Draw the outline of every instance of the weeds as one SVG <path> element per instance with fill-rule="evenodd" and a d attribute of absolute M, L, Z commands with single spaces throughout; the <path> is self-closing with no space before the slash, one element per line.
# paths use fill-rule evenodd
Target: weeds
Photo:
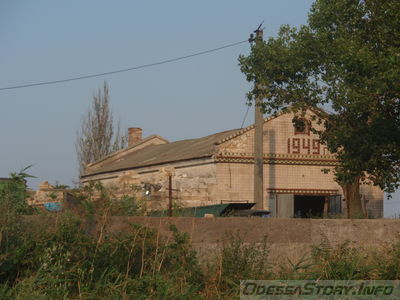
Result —
<path fill-rule="evenodd" d="M 368 257 L 365 252 L 361 252 L 357 249 L 350 246 L 350 242 L 348 241 L 334 247 L 329 243 L 329 241 L 324 235 L 322 241 L 319 245 L 312 247 L 312 259 L 315 264 L 312 271 L 312 275 L 313 279 L 332 280 L 354 280 L 371 279 L 372 272 L 375 267 L 369 262 Z"/>
<path fill-rule="evenodd" d="M 214 259 L 212 264 L 208 265 L 206 283 L 207 281 L 206 294 L 207 298 L 213 298 L 216 296 L 219 298 L 231 299 L 239 294 L 240 281 L 247 278 L 258 279 L 269 279 L 272 275 L 270 268 L 270 263 L 268 259 L 269 251 L 266 237 L 262 244 L 245 244 L 239 233 L 228 232 L 225 237 L 223 246 L 221 251 Z M 210 291 L 212 296 L 209 295 Z"/>
<path fill-rule="evenodd" d="M 109 215 L 130 215 L 144 213 L 141 203 L 131 196 L 116 197 L 114 191 L 97 184 L 90 185 L 74 192 L 76 201 L 74 209 L 53 215 L 49 219 L 42 215 L 41 227 L 34 227 L 22 217 L 24 201 L 25 184 L 24 182 L 25 172 L 16 176 L 1 190 L 0 233 L 0 299 L 11 298 L 62 299 L 75 298 L 92 299 L 127 298 L 138 299 L 159 298 L 172 299 L 176 298 L 183 299 L 200 297 L 199 293 L 204 287 L 203 273 L 198 264 L 195 251 L 190 246 L 187 235 L 179 232 L 171 226 L 171 238 L 166 241 L 149 228 L 132 224 L 129 231 L 112 234 L 107 231 Z"/>
<path fill-rule="evenodd" d="M 146 227 L 132 226 L 128 233 L 112 234 L 98 232 L 93 236 L 87 235 L 82 227 L 82 220 L 66 213 L 61 215 L 55 224 L 46 224 L 55 227 L 35 234 L 31 239 L 20 242 L 19 246 L 1 255 L 1 272 L 2 276 L 0 294 L 2 299 L 9 295 L 15 298 L 30 292 L 38 297 L 44 295 L 50 299 L 79 298 L 106 298 L 123 295 L 136 299 L 160 296 L 171 299 L 180 294 L 182 298 L 195 297 L 203 287 L 203 275 L 197 262 L 196 254 L 189 245 L 187 236 L 172 229 L 172 237 L 170 241 L 157 242 L 157 236 L 155 232 Z"/>
<path fill-rule="evenodd" d="M 28 212 L 22 202 L 15 205 L 9 200 L 24 192 L 18 184 L 24 178 L 16 176 L 15 181 L 0 192 L 0 299 L 230 299 L 238 297 L 239 285 L 241 279 L 329 279 L 333 280 L 378 279 L 386 280 L 400 279 L 400 242 L 387 245 L 383 250 L 367 251 L 354 248 L 349 242 L 338 245 L 331 245 L 327 238 L 323 236 L 320 244 L 314 246 L 310 256 L 305 255 L 300 260 L 277 264 L 269 258 L 268 238 L 259 244 L 245 243 L 240 234 L 231 232 L 226 235 L 222 248 L 214 253 L 214 259 L 209 258 L 209 265 L 201 266 L 198 261 L 197 254 L 192 248 L 187 234 L 178 231 L 173 225 L 167 237 L 147 227 L 129 223 L 129 229 L 112 233 L 108 231 L 109 217 L 116 213 L 143 214 L 143 206 L 132 197 L 119 198 L 117 206 L 111 202 L 114 192 L 101 186 L 92 185 L 76 192 L 77 208 L 50 216 L 42 215 L 33 216 L 28 220 L 20 214 Z"/>

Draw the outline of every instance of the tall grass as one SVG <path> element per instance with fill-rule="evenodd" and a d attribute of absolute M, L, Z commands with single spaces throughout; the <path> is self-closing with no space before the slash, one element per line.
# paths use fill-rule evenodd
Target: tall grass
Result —
<path fill-rule="evenodd" d="M 19 235 L 10 237 L 15 246 L 2 250 L 0 262 L 0 278 L 2 286 L 0 298 L 17 297 L 29 294 L 51 299 L 77 298 L 92 299 L 127 298 L 142 299 L 156 297 L 173 299 L 177 294 L 181 298 L 195 297 L 203 287 L 203 275 L 198 265 L 195 252 L 191 248 L 187 240 L 187 236 L 171 228 L 172 236 L 171 240 L 161 240 L 154 231 L 146 227 L 132 225 L 130 230 L 117 234 L 104 233 L 101 229 L 94 234 L 89 235 L 85 232 L 81 219 L 71 214 L 66 213 L 58 216 L 57 220 L 46 224 L 49 227 L 34 231 L 22 226 Z"/>
<path fill-rule="evenodd" d="M 180 232 L 172 225 L 169 236 L 161 236 L 159 232 L 146 227 L 129 223 L 129 230 L 113 233 L 108 230 L 109 216 L 121 211 L 121 207 L 111 203 L 109 191 L 102 190 L 101 200 L 91 199 L 93 190 L 88 189 L 79 192 L 77 209 L 47 216 L 42 214 L 29 218 L 22 216 L 21 206 L 13 204 L 11 195 L 6 193 L 0 194 L 0 299 L 231 299 L 238 298 L 239 282 L 243 279 L 400 279 L 400 242 L 387 245 L 382 249 L 362 250 L 354 248 L 348 242 L 338 245 L 331 245 L 327 238 L 323 238 L 321 243 L 312 248 L 311 254 L 297 261 L 289 261 L 278 264 L 270 259 L 267 238 L 262 244 L 246 244 L 238 233 L 227 233 L 222 248 L 209 257 L 207 265 L 199 265 L 197 254 L 190 245 L 188 235 Z M 128 200 L 124 205 L 133 208 L 132 212 L 141 214 L 140 206 Z"/>

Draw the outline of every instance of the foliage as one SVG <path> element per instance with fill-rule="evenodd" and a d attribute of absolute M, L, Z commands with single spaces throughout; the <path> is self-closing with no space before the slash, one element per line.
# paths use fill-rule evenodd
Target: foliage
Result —
<path fill-rule="evenodd" d="M 14 172 L 10 173 L 10 179 L 0 184 L 0 205 L 4 208 L 10 206 L 13 211 L 17 213 L 29 213 L 33 210 L 27 205 L 26 199 L 28 195 L 26 189 L 26 179 L 34 177 L 25 172 L 32 166 L 24 167 L 20 172 Z"/>
<path fill-rule="evenodd" d="M 349 247 L 351 242 L 347 241 L 334 248 L 324 235 L 321 242 L 319 245 L 313 246 L 312 251 L 312 259 L 315 264 L 312 271 L 312 278 L 324 280 L 358 280 L 371 278 L 371 272 L 373 268 L 372 264 L 368 262 L 359 250 L 353 247 Z"/>
<path fill-rule="evenodd" d="M 57 180 L 53 186 L 54 189 L 70 189 L 72 188 L 68 185 L 59 183 Z"/>
<path fill-rule="evenodd" d="M 60 213 L 23 216 L 24 211 L 13 205 L 2 206 L 0 212 L 0 299 L 192 299 L 238 299 L 239 282 L 243 279 L 382 279 L 386 280 L 400 279 L 400 242 L 389 244 L 372 252 L 353 247 L 348 242 L 333 247 L 323 235 L 320 244 L 313 247 L 311 256 L 304 256 L 300 260 L 284 262 L 269 258 L 269 249 L 266 238 L 261 244 L 246 243 L 239 233 L 228 232 L 221 249 L 207 257 L 208 264 L 199 264 L 198 254 L 191 246 L 188 234 L 178 231 L 175 226 L 170 226 L 168 234 L 162 234 L 148 227 L 131 223 L 128 217 L 121 223 L 113 223 L 111 217 L 114 213 L 113 190 L 96 183 L 75 191 L 77 206 Z M 13 175 L 14 179 L 23 179 L 28 175 L 21 172 Z M 132 206 L 132 213 L 136 215 L 141 211 Z M 12 194 L 20 189 L 19 185 L 10 185 L 16 190 Z"/>
<path fill-rule="evenodd" d="M 90 217 L 108 215 L 123 216 L 146 215 L 147 211 L 147 208 L 145 200 L 137 197 L 137 192 L 140 188 L 135 185 L 130 185 L 123 189 L 124 193 L 120 193 L 121 190 L 116 187 L 106 187 L 100 182 L 90 182 L 90 183 L 78 189 L 72 191 L 73 198 L 75 199 L 75 206 L 78 206 L 73 210 L 81 212 L 79 213 Z"/>
<path fill-rule="evenodd" d="M 398 240 L 393 243 L 387 244 L 383 246 L 385 250 L 383 253 L 379 251 L 373 254 L 373 259 L 376 263 L 376 277 L 382 280 L 400 280 L 400 240 Z"/>
<path fill-rule="evenodd" d="M 0 187 L 0 272 L 0 279 L 12 277 L 18 272 L 20 266 L 24 262 L 20 260 L 24 255 L 25 247 L 19 247 L 21 243 L 24 243 L 25 236 L 19 234 L 24 227 L 24 223 L 20 216 L 22 214 L 32 214 L 35 210 L 29 206 L 26 201 L 27 194 L 26 189 L 26 178 L 34 177 L 25 172 L 32 166 L 28 166 L 19 172 L 10 173 L 10 179 L 3 183 Z"/>
<path fill-rule="evenodd" d="M 237 282 L 241 278 L 249 278 L 260 279 L 268 276 L 268 257 L 269 251 L 267 245 L 266 240 L 258 247 L 252 244 L 246 245 L 238 233 L 235 235 L 231 233 L 227 233 L 227 242 L 223 247 L 221 264 L 223 280 L 228 284 L 232 282 Z"/>
<path fill-rule="evenodd" d="M 251 279 L 266 280 L 272 278 L 271 262 L 268 260 L 269 250 L 266 238 L 261 244 L 245 243 L 239 233 L 227 232 L 225 237 L 223 246 L 221 252 L 214 259 L 214 263 L 208 266 L 208 289 L 217 290 L 220 297 L 230 299 L 239 294 L 240 280 L 251 278 Z"/>
<path fill-rule="evenodd" d="M 103 224 L 99 224 L 99 231 L 91 235 L 85 232 L 84 219 L 69 213 L 63 213 L 55 220 L 50 218 L 44 229 L 42 225 L 40 230 L 29 230 L 25 226 L 21 232 L 13 234 L 12 239 L 16 247 L 10 248 L 6 251 L 2 249 L 0 264 L 1 297 L 6 296 L 13 297 L 32 294 L 47 299 L 81 298 L 92 299 L 127 297 L 141 299 L 156 297 L 172 299 L 177 298 L 185 299 L 197 295 L 202 286 L 202 274 L 197 262 L 195 253 L 188 243 L 187 236 L 172 229 L 172 241 L 163 241 L 149 228 L 136 225 L 129 225 L 130 229 L 123 233 L 105 234 Z"/>
<path fill-rule="evenodd" d="M 121 137 L 119 123 L 115 130 L 113 116 L 109 106 L 109 87 L 105 81 L 103 85 L 103 90 L 100 89 L 94 93 L 92 106 L 85 117 L 81 120 L 81 129 L 78 131 L 77 136 L 76 148 L 79 166 L 80 166 L 80 175 L 84 170 L 85 166 L 98 160 L 117 150 L 124 148 L 127 142 L 126 137 L 122 136 Z"/>
<path fill-rule="evenodd" d="M 180 232 L 172 225 L 168 238 L 163 238 L 155 231 L 147 227 L 126 223 L 124 230 L 110 232 L 106 229 L 107 219 L 99 219 L 95 231 L 87 232 L 88 219 L 69 213 L 63 213 L 54 218 L 41 217 L 40 223 L 33 219 L 19 224 L 19 232 L 15 231 L 9 237 L 8 249 L 1 247 L 0 260 L 0 299 L 24 299 L 28 298 L 47 299 L 190 299 L 232 299 L 238 297 L 240 279 L 315 279 L 320 280 L 399 279 L 400 243 L 394 243 L 382 251 L 370 252 L 352 247 L 348 242 L 334 247 L 324 237 L 320 244 L 313 247 L 312 255 L 285 264 L 281 261 L 271 261 L 266 242 L 260 245 L 245 243 L 238 235 L 228 234 L 223 248 L 215 253 L 215 259 L 206 266 L 201 267 L 197 259 L 197 254 L 190 245 L 188 235 Z"/>
<path fill-rule="evenodd" d="M 313 118 L 323 125 L 324 129 L 320 131 L 314 130 L 332 153 L 336 154 L 341 164 L 335 169 L 336 180 L 342 184 L 358 184 L 358 179 L 372 179 L 373 183 L 391 193 L 400 183 L 400 88 L 398 84 L 400 73 L 400 22 L 398 16 L 400 2 L 396 0 L 372 0 L 368 1 L 358 0 L 316 0 L 309 14 L 308 24 L 296 29 L 283 25 L 277 37 L 255 43 L 249 56 L 239 58 L 241 69 L 249 81 L 256 83 L 248 95 L 250 101 L 258 97 L 265 99 L 263 106 L 265 112 L 270 113 L 289 109 L 300 113 L 310 107 L 314 114 Z M 323 104 L 332 107 L 333 113 L 326 113 L 319 109 Z"/>

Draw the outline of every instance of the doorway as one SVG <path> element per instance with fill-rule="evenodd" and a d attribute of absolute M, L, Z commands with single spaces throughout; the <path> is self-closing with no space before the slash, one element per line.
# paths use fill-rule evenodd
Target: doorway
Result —
<path fill-rule="evenodd" d="M 325 196 L 314 196 L 298 195 L 294 195 L 294 218 L 321 218 L 324 216 L 324 212 Z"/>

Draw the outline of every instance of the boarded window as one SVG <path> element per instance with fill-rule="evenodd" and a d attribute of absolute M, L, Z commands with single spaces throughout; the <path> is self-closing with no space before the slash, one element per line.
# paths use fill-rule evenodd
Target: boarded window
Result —
<path fill-rule="evenodd" d="M 292 194 L 277 194 L 276 211 L 276 216 L 279 218 L 292 218 L 293 216 L 294 202 L 294 195 Z"/>
<path fill-rule="evenodd" d="M 342 208 L 341 195 L 333 195 L 328 197 L 328 214 L 330 215 L 334 215 L 341 214 L 342 212 Z"/>

